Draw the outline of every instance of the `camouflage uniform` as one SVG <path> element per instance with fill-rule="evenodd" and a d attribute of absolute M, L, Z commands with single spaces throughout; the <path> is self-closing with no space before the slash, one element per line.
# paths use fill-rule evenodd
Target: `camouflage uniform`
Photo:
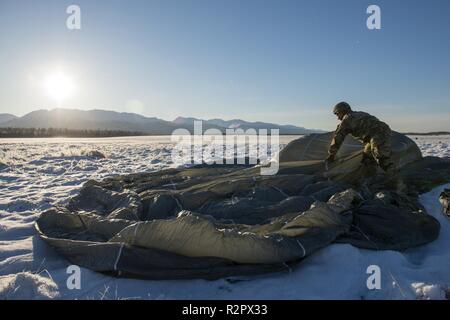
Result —
<path fill-rule="evenodd" d="M 365 112 L 352 111 L 345 115 L 336 130 L 328 151 L 329 155 L 334 158 L 345 138 L 347 134 L 351 134 L 356 139 L 360 141 L 364 144 L 363 159 L 363 163 L 373 167 L 377 164 L 385 171 L 392 169 L 393 163 L 391 160 L 391 130 L 387 124 L 379 120 L 375 117 Z"/>

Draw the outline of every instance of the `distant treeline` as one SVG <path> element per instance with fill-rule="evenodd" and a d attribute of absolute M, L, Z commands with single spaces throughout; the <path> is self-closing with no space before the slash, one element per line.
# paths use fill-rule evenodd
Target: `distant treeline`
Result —
<path fill-rule="evenodd" d="M 131 136 L 141 136 L 146 134 L 142 132 L 125 131 L 117 130 L 76 130 L 72 129 L 52 128 L 0 128 L 0 138 L 36 138 L 59 137 L 108 137 Z"/>
<path fill-rule="evenodd" d="M 440 131 L 436 132 L 420 133 L 409 132 L 405 133 L 402 134 L 409 135 L 416 135 L 423 136 L 440 135 L 450 135 L 450 132 L 443 131 Z"/>

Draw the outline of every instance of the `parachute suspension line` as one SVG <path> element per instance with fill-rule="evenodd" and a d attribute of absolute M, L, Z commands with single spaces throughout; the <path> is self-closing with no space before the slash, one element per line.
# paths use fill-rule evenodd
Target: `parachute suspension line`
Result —
<path fill-rule="evenodd" d="M 345 157 L 345 161 L 347 161 L 357 157 L 361 154 L 361 149 L 360 152 L 356 152 L 350 156 L 346 158 Z"/>
<path fill-rule="evenodd" d="M 176 197 L 172 195 L 171 197 L 176 201 L 177 205 L 180 210 L 184 210 L 183 209 L 179 201 Z"/>
<path fill-rule="evenodd" d="M 392 273 L 390 269 L 388 268 L 389 275 L 390 275 L 393 281 L 393 285 L 397 287 L 398 287 L 399 291 L 403 297 L 404 298 L 406 299 L 407 298 L 404 292 L 399 283 Z"/>
<path fill-rule="evenodd" d="M 391 269 L 388 266 L 388 272 L 393 281 L 395 287 L 398 287 L 400 294 L 404 297 L 402 298 L 406 298 L 406 296 L 400 284 L 396 279 L 392 273 Z M 351 225 L 356 228 L 365 238 L 375 246 L 377 250 L 380 250 L 379 246 L 373 241 L 357 226 L 353 224 Z"/>
<path fill-rule="evenodd" d="M 309 148 L 311 144 L 316 138 L 316 136 L 314 135 L 312 135 L 311 139 L 306 146 L 303 152 L 303 154 L 305 154 Z"/>
<path fill-rule="evenodd" d="M 117 271 L 117 266 L 121 256 L 123 248 L 125 244 L 126 243 L 121 243 L 116 260 L 114 266 L 114 270 Z"/>
<path fill-rule="evenodd" d="M 234 220 L 232 219 L 225 219 L 220 221 L 223 221 L 224 223 L 228 222 L 231 222 L 232 224 L 236 224 Z"/>
<path fill-rule="evenodd" d="M 82 219 L 81 215 L 78 215 L 78 217 L 85 230 L 87 231 L 88 229 L 86 225 Z"/>
<path fill-rule="evenodd" d="M 272 187 L 279 192 L 284 196 L 288 198 L 290 196 L 288 195 L 284 192 L 284 191 L 277 187 Z"/>
<path fill-rule="evenodd" d="M 302 258 L 306 256 L 306 251 L 304 247 L 298 239 L 296 241 L 301 248 L 302 250 L 303 255 L 302 253 Z"/>
<path fill-rule="evenodd" d="M 137 236 L 138 226 L 139 228 L 140 223 L 136 223 L 135 225 L 134 236 L 133 243 L 135 243 L 135 240 Z"/>
<path fill-rule="evenodd" d="M 377 250 L 380 250 L 379 246 L 364 233 L 359 227 L 354 224 L 351 225 L 356 228 L 364 237 L 368 241 L 374 245 Z"/>
<path fill-rule="evenodd" d="M 208 201 L 206 201 L 200 206 L 201 207 L 195 210 L 199 210 L 197 211 L 202 212 L 203 209 L 206 205 L 207 207 Z"/>
<path fill-rule="evenodd" d="M 285 262 L 281 263 L 287 268 L 289 273 L 292 273 L 292 268 Z"/>

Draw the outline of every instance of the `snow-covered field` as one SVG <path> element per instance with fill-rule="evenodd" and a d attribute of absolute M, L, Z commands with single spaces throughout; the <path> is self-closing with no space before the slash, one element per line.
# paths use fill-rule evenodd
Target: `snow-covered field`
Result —
<path fill-rule="evenodd" d="M 420 148 L 422 152 L 423 156 L 450 157 L 450 135 L 442 135 L 438 136 L 408 136 L 415 141 Z"/>
<path fill-rule="evenodd" d="M 172 166 L 170 137 L 129 137 L 125 138 L 85 139 L 0 139 L 0 299 L 42 299 L 48 298 L 71 299 L 444 299 L 450 283 L 450 219 L 444 216 L 438 200 L 439 193 L 445 187 L 450 188 L 450 183 L 421 196 L 421 200 L 429 212 L 441 222 L 441 236 L 433 243 L 403 252 L 362 250 L 346 244 L 333 244 L 311 255 L 289 273 L 266 275 L 234 282 L 223 279 L 215 281 L 196 280 L 182 281 L 148 281 L 109 277 L 81 268 L 81 289 L 68 290 L 66 283 L 68 262 L 57 254 L 35 235 L 33 224 L 41 212 L 56 204 L 63 204 L 68 197 L 76 193 L 85 181 L 120 174 L 158 170 Z M 450 157 L 450 136 L 413 136 L 424 155 Z M 381 290 L 368 290 L 366 282 L 369 276 L 366 272 L 369 265 L 378 265 L 381 271 Z M 297 137 L 281 137 L 281 145 Z"/>

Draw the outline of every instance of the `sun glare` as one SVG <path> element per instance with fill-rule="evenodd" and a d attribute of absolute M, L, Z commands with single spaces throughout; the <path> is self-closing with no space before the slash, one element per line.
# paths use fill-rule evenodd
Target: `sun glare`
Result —
<path fill-rule="evenodd" d="M 45 79 L 44 86 L 47 93 L 50 98 L 54 99 L 57 103 L 61 103 L 72 95 L 74 91 L 74 85 L 73 80 L 62 72 L 58 72 L 49 76 Z"/>

